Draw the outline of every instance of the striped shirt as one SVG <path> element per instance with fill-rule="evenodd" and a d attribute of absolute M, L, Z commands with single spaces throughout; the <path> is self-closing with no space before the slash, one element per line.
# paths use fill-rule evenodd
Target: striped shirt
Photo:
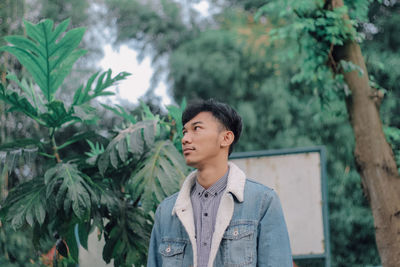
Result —
<path fill-rule="evenodd" d="M 191 193 L 191 199 L 193 210 L 195 226 L 198 261 L 198 267 L 207 267 L 211 246 L 211 242 L 215 227 L 216 217 L 222 194 L 226 187 L 229 170 L 210 187 L 207 189 L 203 188 L 197 181 L 192 188 Z"/>

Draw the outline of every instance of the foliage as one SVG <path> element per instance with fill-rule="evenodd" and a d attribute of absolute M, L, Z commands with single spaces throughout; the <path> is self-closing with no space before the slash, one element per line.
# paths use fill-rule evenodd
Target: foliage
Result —
<path fill-rule="evenodd" d="M 123 0 L 107 0 L 106 3 L 109 10 L 114 15 L 110 16 L 115 19 L 118 32 L 116 40 L 119 43 L 132 39 L 139 41 L 135 45 L 139 50 L 148 52 L 153 51 L 156 57 L 160 57 L 174 50 L 183 40 L 190 39 L 194 31 L 189 31 L 190 28 L 194 29 L 198 27 L 193 20 L 188 20 L 189 24 L 185 23 L 180 4 L 174 1 L 167 1 L 163 0 L 150 2 Z"/>
<path fill-rule="evenodd" d="M 194 28 L 192 37 L 176 43 L 168 54 L 168 71 L 170 87 L 177 102 L 184 96 L 188 98 L 215 98 L 233 105 L 243 117 L 244 127 L 240 142 L 234 147 L 238 151 L 321 145 L 326 146 L 328 151 L 329 211 L 331 235 L 332 266 L 350 265 L 354 266 L 379 265 L 379 257 L 376 249 L 371 212 L 362 194 L 360 178 L 357 173 L 352 156 L 354 142 L 343 99 L 350 93 L 340 74 L 333 76 L 330 71 L 331 63 L 347 71 L 359 71 L 359 67 L 349 62 L 332 62 L 330 53 L 332 44 L 340 44 L 345 37 L 363 41 L 369 52 L 363 54 L 367 57 L 368 69 L 373 65 L 376 85 L 382 88 L 389 88 L 387 100 L 382 103 L 382 115 L 390 125 L 398 124 L 397 78 L 398 46 L 392 46 L 397 43 L 395 10 L 375 2 L 370 9 L 371 1 L 345 1 L 347 8 L 324 11 L 322 1 L 262 1 L 268 5 L 257 15 L 259 20 L 255 21 L 254 9 L 261 7 L 259 1 L 210 1 L 214 6 L 210 6 L 216 13 L 212 24 L 200 24 L 201 28 Z M 119 37 L 128 41 L 146 39 L 156 49 L 149 54 L 156 60 L 157 48 L 157 42 L 167 44 L 168 37 L 161 42 L 159 38 L 174 34 L 173 30 L 162 35 L 157 35 L 150 31 L 143 31 L 139 37 L 118 32 Z M 366 32 L 372 18 L 374 24 L 382 28 L 377 35 Z M 117 26 L 129 29 L 129 16 L 122 12 L 117 14 L 124 22 Z M 156 25 L 173 20 L 166 14 Z M 348 10 L 351 21 L 344 21 L 342 16 Z M 149 22 L 144 17 L 137 24 Z"/>
<path fill-rule="evenodd" d="M 269 33 L 272 42 L 277 42 L 280 40 L 290 40 L 297 46 L 287 46 L 279 60 L 284 61 L 289 60 L 293 60 L 297 50 L 303 67 L 295 74 L 291 80 L 293 82 L 302 82 L 310 86 L 314 87 L 324 104 L 338 97 L 342 99 L 350 93 L 347 87 L 343 81 L 343 76 L 338 72 L 342 69 L 347 72 L 356 69 L 356 66 L 352 66 L 350 62 L 335 62 L 332 53 L 334 45 L 343 45 L 344 41 L 350 39 L 360 39 L 354 27 L 357 23 L 353 20 L 348 20 L 343 17 L 348 11 L 346 6 L 330 10 L 324 8 L 324 1 L 308 1 L 304 2 L 288 1 L 288 8 L 284 8 L 283 2 L 273 1 L 259 9 L 256 19 L 265 14 L 274 26 Z M 330 68 L 336 69 L 336 74 L 332 75 Z"/>
<path fill-rule="evenodd" d="M 16 232 L 7 225 L 0 225 L 0 250 L 2 253 L 0 256 L 0 265 L 5 267 L 30 266 L 37 266 L 37 259 L 36 253 L 32 246 L 29 245 L 32 237 L 32 231 L 20 232 Z"/>
<path fill-rule="evenodd" d="M 15 86 L 0 84 L 0 99 L 9 106 L 8 112 L 19 112 L 34 120 L 49 133 L 37 139 L 14 140 L 0 146 L 0 169 L 2 176 L 15 174 L 23 166 L 31 166 L 40 158 L 46 167 L 34 177 L 16 184 L 1 205 L 0 215 L 1 221 L 18 231 L 31 231 L 36 249 L 43 252 L 43 244 L 51 240 L 50 236 L 55 233 L 57 252 L 78 263 L 78 243 L 75 230 L 77 226 L 80 243 L 87 249 L 87 237 L 94 227 L 98 227 L 106 242 L 103 252 L 103 259 L 107 262 L 114 258 L 114 266 L 140 265 L 145 263 L 147 247 L 152 221 L 152 215 L 157 205 L 162 199 L 176 191 L 187 170 L 182 161 L 182 157 L 171 141 L 175 141 L 179 135 L 176 129 L 177 123 L 171 119 L 177 117 L 180 109 L 169 107 L 176 113 L 169 119 L 153 115 L 147 106 L 142 105 L 143 114 L 141 118 L 134 117 L 122 108 L 107 107 L 126 120 L 120 129 L 108 131 L 106 139 L 82 126 L 94 124 L 98 119 L 97 110 L 91 103 L 96 97 L 111 95 L 108 88 L 130 74 L 121 73 L 113 77 L 111 71 L 93 74 L 85 84 L 76 89 L 69 101 L 63 101 L 56 96 L 66 77 L 70 73 L 73 63 L 86 52 L 77 48 L 84 33 L 84 29 L 78 28 L 65 32 L 70 20 L 64 21 L 54 28 L 52 20 L 45 20 L 36 24 L 25 22 L 27 36 L 6 36 L 9 45 L 0 47 L 0 51 L 4 51 L 13 54 L 29 73 L 30 77 L 20 80 L 14 75 L 8 75 L 8 81 Z M 70 125 L 83 129 L 58 145 L 58 134 Z M 85 143 L 85 139 L 89 149 L 86 153 L 70 152 L 66 158 L 62 152 L 76 143 Z"/>
<path fill-rule="evenodd" d="M 331 9 L 329 1 L 312 1 L 314 5 L 291 1 L 287 1 L 290 8 L 280 12 L 277 10 L 283 10 L 281 3 L 275 2 L 266 5 L 259 10 L 258 16 L 264 14 L 277 20 L 271 20 L 277 28 L 270 32 L 271 40 L 288 40 L 295 37 L 300 48 L 298 53 L 301 57 L 302 67 L 297 75 L 293 77 L 292 82 L 306 82 L 309 86 L 313 86 L 324 105 L 331 104 L 337 99 L 344 100 L 351 94 L 347 84 L 343 80 L 341 73 L 356 71 L 361 76 L 365 74 L 361 67 L 349 62 L 335 62 L 334 47 L 343 45 L 350 41 L 362 42 L 365 34 L 360 26 L 364 23 L 368 23 L 368 8 L 372 1 L 345 1 L 345 7 Z M 364 264 L 379 264 L 379 257 L 374 246 L 369 246 L 369 252 L 365 254 L 365 247 L 355 246 L 353 242 L 348 242 L 346 236 L 352 236 L 352 240 L 365 244 L 366 239 L 372 244 L 373 238 L 368 234 L 366 228 L 373 232 L 372 221 L 370 215 L 366 210 L 367 204 L 365 200 L 355 203 L 351 208 L 339 198 L 334 197 L 329 206 L 338 213 L 332 213 L 330 219 L 334 238 L 332 242 L 333 254 L 336 255 L 333 262 L 334 266 L 351 264 L 352 266 Z M 350 166 L 346 166 L 344 177 L 347 181 L 341 185 L 331 182 L 333 187 L 339 190 L 332 190 L 331 195 L 335 196 L 338 192 L 355 200 L 362 200 L 362 195 L 355 196 L 355 192 L 361 192 L 359 178 Z M 371 85 L 382 93 L 386 92 L 372 76 Z M 356 190 L 352 194 L 346 191 L 348 187 Z M 296 48 L 290 47 L 286 53 L 290 54 Z M 394 137 L 394 130 L 386 132 Z M 349 255 L 349 249 L 355 253 Z"/>
<path fill-rule="evenodd" d="M 384 131 L 388 141 L 390 143 L 395 154 L 397 166 L 400 166 L 399 139 L 398 135 L 400 127 L 400 122 L 398 114 L 400 93 L 398 80 L 400 79 L 400 61 L 398 57 L 400 49 L 400 38 L 395 32 L 400 30 L 399 18 L 398 13 L 400 10 L 400 1 L 385 1 L 385 4 L 373 3 L 368 13 L 371 22 L 365 26 L 366 39 L 363 43 L 363 52 L 367 55 L 366 60 L 370 78 L 374 79 L 381 89 L 384 89 L 385 97 L 380 107 L 380 115 L 385 126 Z"/>

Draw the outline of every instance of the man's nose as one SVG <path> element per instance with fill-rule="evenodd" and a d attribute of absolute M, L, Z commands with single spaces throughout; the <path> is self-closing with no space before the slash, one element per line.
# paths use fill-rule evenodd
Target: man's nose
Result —
<path fill-rule="evenodd" d="M 186 144 L 191 142 L 191 138 L 189 133 L 185 133 L 183 136 L 181 142 L 182 140 L 182 145 Z"/>

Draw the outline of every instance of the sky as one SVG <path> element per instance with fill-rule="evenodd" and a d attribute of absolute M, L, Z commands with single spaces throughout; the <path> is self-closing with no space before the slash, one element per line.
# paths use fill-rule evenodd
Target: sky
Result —
<path fill-rule="evenodd" d="M 144 94 L 150 86 L 150 82 L 153 72 L 151 64 L 151 60 L 149 57 L 145 57 L 140 64 L 137 60 L 137 52 L 125 45 L 120 46 L 118 49 L 114 49 L 109 43 L 103 47 L 104 56 L 100 63 L 100 67 L 104 70 L 112 69 L 113 75 L 123 71 L 131 73 L 131 76 L 129 76 L 112 89 L 116 94 L 116 96 L 108 97 L 107 98 L 118 104 L 120 98 L 133 103 L 138 103 L 139 98 Z M 162 103 L 164 106 L 169 105 L 173 102 L 173 100 L 167 91 L 167 87 L 165 83 L 161 81 L 155 90 L 155 94 L 162 97 Z M 204 0 L 192 6 L 202 15 L 205 16 L 208 14 L 209 4 L 206 0 Z"/>
<path fill-rule="evenodd" d="M 124 71 L 132 74 L 124 80 L 119 82 L 117 87 L 113 88 L 113 89 L 117 96 L 111 97 L 113 102 L 119 102 L 118 98 L 126 99 L 133 103 L 138 103 L 139 97 L 145 94 L 150 85 L 150 80 L 153 73 L 153 70 L 151 66 L 151 61 L 149 57 L 146 57 L 140 64 L 137 60 L 137 52 L 124 45 L 120 46 L 118 50 L 113 49 L 110 44 L 104 47 L 104 56 L 100 63 L 101 68 L 104 70 L 111 68 L 114 75 Z M 167 88 L 164 82 L 160 82 L 155 90 L 155 94 L 162 97 L 162 103 L 165 105 L 169 105 L 172 101 L 171 97 L 167 94 Z"/>

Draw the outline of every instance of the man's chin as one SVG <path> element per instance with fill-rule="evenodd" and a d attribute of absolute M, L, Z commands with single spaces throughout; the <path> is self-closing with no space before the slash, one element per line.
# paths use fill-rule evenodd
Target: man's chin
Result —
<path fill-rule="evenodd" d="M 188 166 L 196 168 L 197 164 L 197 162 L 192 160 L 188 158 L 185 158 L 186 165 L 188 165 Z"/>

